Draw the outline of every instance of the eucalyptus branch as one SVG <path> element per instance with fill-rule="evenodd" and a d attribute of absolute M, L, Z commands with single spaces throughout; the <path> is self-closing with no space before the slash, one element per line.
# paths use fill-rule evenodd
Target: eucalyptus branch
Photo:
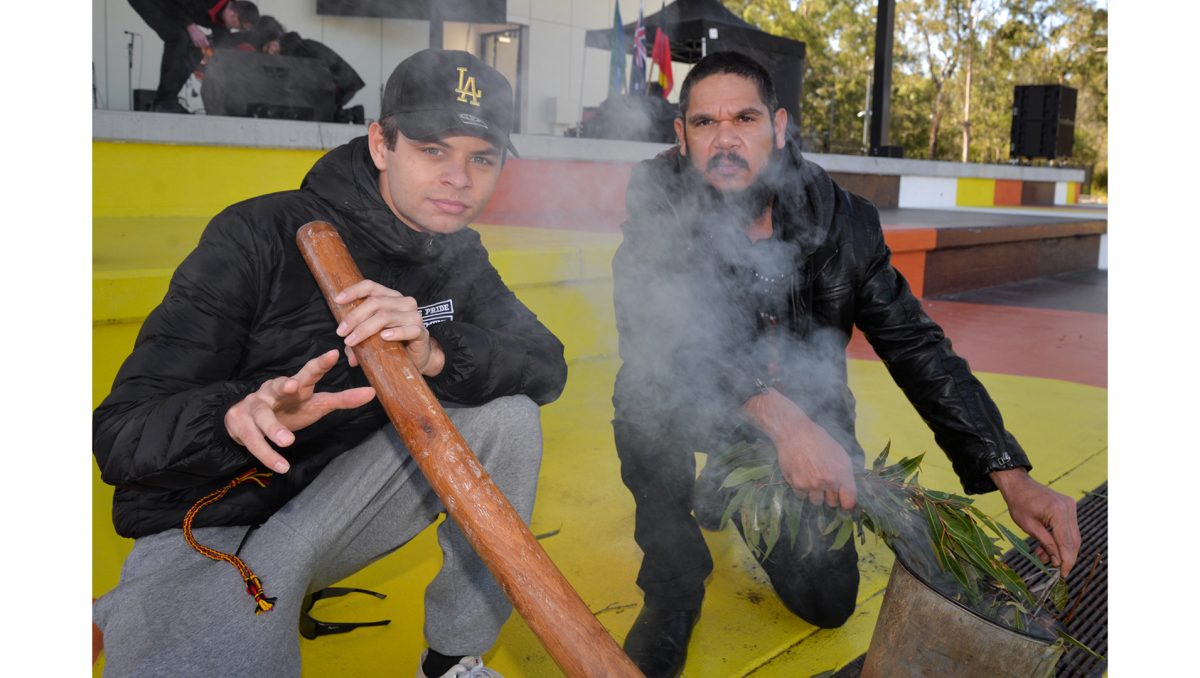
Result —
<path fill-rule="evenodd" d="M 730 470 L 721 486 L 730 495 L 720 523 L 723 528 L 736 514 L 746 543 L 758 557 L 767 557 L 785 533 L 794 548 L 801 530 L 815 530 L 834 550 L 842 548 L 856 535 L 865 544 L 867 530 L 883 541 L 912 570 L 946 597 L 964 600 L 978 611 L 998 622 L 1023 631 L 1033 623 L 1048 629 L 1056 623 L 1048 605 L 1062 615 L 1070 599 L 1065 580 L 1058 571 L 1046 567 L 1030 549 L 1026 541 L 975 507 L 970 498 L 922 487 L 917 480 L 923 455 L 887 464 L 890 442 L 867 470 L 856 473 L 858 504 L 851 513 L 812 505 L 793 491 L 782 476 L 774 447 L 766 442 L 741 442 L 718 455 L 709 462 Z M 1019 575 L 1003 561 L 1003 541 L 1049 578 L 1031 591 Z M 1078 643 L 1056 628 L 1063 642 Z M 819 541 L 810 532 L 808 545 Z"/>

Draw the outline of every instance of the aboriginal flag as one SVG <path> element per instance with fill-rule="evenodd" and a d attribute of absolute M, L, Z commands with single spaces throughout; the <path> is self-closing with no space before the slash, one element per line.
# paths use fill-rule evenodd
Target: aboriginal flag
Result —
<path fill-rule="evenodd" d="M 662 95 L 665 100 L 673 88 L 673 78 L 669 40 L 664 29 L 660 25 L 657 29 L 652 52 L 652 62 L 659 67 L 658 83 L 664 88 Z"/>

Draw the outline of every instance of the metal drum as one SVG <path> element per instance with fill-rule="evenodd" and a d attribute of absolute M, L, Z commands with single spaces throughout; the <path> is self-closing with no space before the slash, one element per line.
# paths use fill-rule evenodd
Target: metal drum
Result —
<path fill-rule="evenodd" d="M 1020 632 L 994 622 L 943 596 L 920 579 L 897 559 L 892 571 L 878 619 L 861 674 L 862 678 L 978 677 L 983 678 L 1045 678 L 1054 676 L 1055 667 L 1064 650 L 1061 642 Z"/>

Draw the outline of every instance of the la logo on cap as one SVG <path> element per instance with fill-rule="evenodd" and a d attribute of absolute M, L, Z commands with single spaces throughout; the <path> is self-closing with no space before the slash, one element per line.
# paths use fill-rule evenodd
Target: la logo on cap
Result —
<path fill-rule="evenodd" d="M 482 92 L 476 88 L 475 80 L 474 76 L 467 76 L 467 67 L 458 67 L 459 78 L 458 87 L 454 90 L 459 96 L 457 100 L 460 102 L 469 103 L 474 106 L 480 106 L 479 99 L 482 95 Z"/>

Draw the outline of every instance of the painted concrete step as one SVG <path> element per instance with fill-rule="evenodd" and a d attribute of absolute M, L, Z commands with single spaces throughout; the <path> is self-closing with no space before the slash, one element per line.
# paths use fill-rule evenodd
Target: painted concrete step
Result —
<path fill-rule="evenodd" d="M 489 252 L 491 261 L 517 296 L 563 341 L 568 361 L 614 355 L 616 350 L 615 322 L 612 306 L 611 260 L 621 237 L 617 234 L 485 225 L 476 226 Z M 128 351 L 144 317 L 163 299 L 173 270 L 196 244 L 208 218 L 178 216 L 174 217 L 99 217 L 93 220 L 93 292 L 94 358 L 103 373 L 114 372 Z"/>

